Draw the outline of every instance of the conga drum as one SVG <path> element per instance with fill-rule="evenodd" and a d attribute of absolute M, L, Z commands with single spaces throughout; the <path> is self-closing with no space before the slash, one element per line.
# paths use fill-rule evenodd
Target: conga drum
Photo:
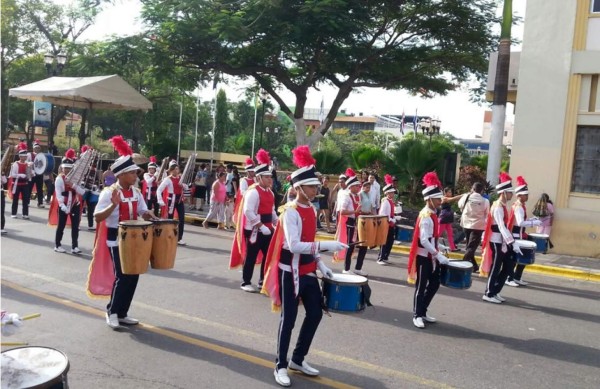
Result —
<path fill-rule="evenodd" d="M 118 245 L 121 265 L 122 274 L 144 274 L 147 270 L 152 250 L 153 232 L 153 226 L 152 222 L 139 220 L 124 221 L 119 223 L 119 232 L 118 230 L 119 241 Z"/>
<path fill-rule="evenodd" d="M 1 354 L 1 389 L 24 388 L 57 389 L 68 389 L 68 385 L 67 374 L 69 370 L 69 362 L 65 354 L 57 350 L 48 347 L 30 346 L 3 351 Z"/>
<path fill-rule="evenodd" d="M 375 245 L 379 246 L 386 244 L 389 227 L 388 217 L 384 215 L 377 215 L 375 218 L 376 227 L 377 229 Z"/>
<path fill-rule="evenodd" d="M 150 261 L 151 267 L 154 269 L 170 269 L 174 267 L 178 238 L 178 221 L 171 219 L 163 219 L 154 222 L 152 246 Z"/>
<path fill-rule="evenodd" d="M 376 216 L 372 215 L 360 215 L 358 218 L 358 237 L 359 241 L 364 242 L 361 246 L 371 247 L 376 245 L 377 235 L 377 231 Z"/>

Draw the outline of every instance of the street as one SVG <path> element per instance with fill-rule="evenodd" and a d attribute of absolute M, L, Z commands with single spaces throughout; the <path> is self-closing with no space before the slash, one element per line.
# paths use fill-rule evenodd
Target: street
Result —
<path fill-rule="evenodd" d="M 85 285 L 94 236 L 82 226 L 79 245 L 83 255 L 60 254 L 53 251 L 55 229 L 46 226 L 47 210 L 30 209 L 31 220 L 7 218 L 7 235 L 1 238 L 2 309 L 21 314 L 41 313 L 41 317 L 26 321 L 16 334 L 3 337 L 3 342 L 22 342 L 59 349 L 67 355 L 70 363 L 69 382 L 71 388 L 253 388 L 278 387 L 273 377 L 277 329 L 279 316 L 271 311 L 269 298 L 240 290 L 241 271 L 227 269 L 233 233 L 186 225 L 184 239 L 189 246 L 179 247 L 174 270 L 152 270 L 141 276 L 130 313 L 143 323 L 122 331 L 112 331 L 103 320 L 107 300 L 92 300 L 85 295 Z M 469 291 L 441 287 L 428 312 L 439 320 L 421 331 L 412 325 L 412 301 L 414 288 L 406 283 L 406 256 L 390 256 L 391 267 L 377 266 L 376 251 L 369 251 L 364 268 L 368 273 L 373 306 L 360 313 L 324 316 L 306 361 L 322 372 L 317 380 L 291 373 L 292 387 L 377 388 L 600 388 L 600 284 L 525 273 L 530 286 L 515 288 L 505 287 L 501 294 L 509 301 L 501 305 L 486 303 L 481 300 L 486 281 L 476 276 Z M 301 308 L 292 339 L 293 346 L 304 314 Z M 70 250 L 70 230 L 66 230 L 62 245 Z M 328 257 L 327 264 L 338 274 L 343 264 L 333 264 Z M 253 283 L 259 279 L 256 268 Z"/>

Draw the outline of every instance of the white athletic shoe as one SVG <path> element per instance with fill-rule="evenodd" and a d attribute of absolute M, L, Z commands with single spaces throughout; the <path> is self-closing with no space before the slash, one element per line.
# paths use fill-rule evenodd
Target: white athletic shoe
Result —
<path fill-rule="evenodd" d="M 514 280 L 506 280 L 505 282 L 505 286 L 506 285 L 513 287 L 517 287 L 520 285 Z"/>
<path fill-rule="evenodd" d="M 494 296 L 492 297 L 486 296 L 488 295 L 483 295 L 483 300 L 488 302 L 497 304 L 501 304 L 502 302 Z"/>
<path fill-rule="evenodd" d="M 433 323 L 437 322 L 437 319 L 433 317 L 427 316 L 427 315 L 423 317 L 422 317 L 424 321 L 429 323 Z"/>
<path fill-rule="evenodd" d="M 288 366 L 290 370 L 299 371 L 309 376 L 318 376 L 320 372 L 316 369 L 312 367 L 305 361 L 303 361 L 301 365 L 299 365 L 292 361 L 290 361 Z"/>
<path fill-rule="evenodd" d="M 352 271 L 348 270 L 343 270 L 342 273 L 345 274 L 352 274 Z"/>
<path fill-rule="evenodd" d="M 241 286 L 241 289 L 247 292 L 252 293 L 256 293 L 258 292 L 258 288 L 255 286 L 251 284 L 249 284 Z"/>
<path fill-rule="evenodd" d="M 106 321 L 107 325 L 113 329 L 113 330 L 119 328 L 120 326 L 118 316 L 115 312 L 115 314 L 110 314 L 106 313 Z"/>
<path fill-rule="evenodd" d="M 423 319 L 420 317 L 417 317 L 413 318 L 413 323 L 415 327 L 423 329 L 425 326 Z"/>
<path fill-rule="evenodd" d="M 499 293 L 494 296 L 494 297 L 500 301 L 500 302 L 504 302 L 507 300 L 503 297 L 502 297 Z"/>
<path fill-rule="evenodd" d="M 287 371 L 287 369 L 283 368 L 281 369 L 275 369 L 274 374 L 275 379 L 278 384 L 282 386 L 287 387 L 291 386 L 291 381 Z"/>
<path fill-rule="evenodd" d="M 118 318 L 118 322 L 121 324 L 131 325 L 135 325 L 139 324 L 139 320 L 131 317 L 125 316 L 127 317 L 122 318 Z"/>
<path fill-rule="evenodd" d="M 352 271 L 354 272 L 353 273 L 357 275 L 364 276 L 368 276 L 368 273 L 364 271 L 356 269 Z"/>
<path fill-rule="evenodd" d="M 82 252 L 78 247 L 74 247 L 76 248 L 71 249 L 71 253 L 74 254 L 80 254 Z"/>
<path fill-rule="evenodd" d="M 59 247 L 55 247 L 54 250 L 56 252 L 60 253 L 64 253 L 67 251 L 63 248 L 61 247 L 63 246 L 57 246 Z"/>
<path fill-rule="evenodd" d="M 528 282 L 521 280 L 514 279 L 514 282 L 521 286 L 525 286 L 529 284 Z"/>
<path fill-rule="evenodd" d="M 178 245 L 182 246 L 186 246 L 188 244 L 186 243 L 182 240 L 179 240 L 178 243 Z"/>

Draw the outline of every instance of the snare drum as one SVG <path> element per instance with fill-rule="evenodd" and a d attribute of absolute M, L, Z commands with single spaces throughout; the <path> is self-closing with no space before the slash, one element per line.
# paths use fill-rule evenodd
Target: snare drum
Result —
<path fill-rule="evenodd" d="M 516 255 L 516 259 L 517 263 L 525 265 L 532 265 L 535 261 L 535 252 L 537 247 L 537 243 L 527 240 L 520 240 L 518 239 L 514 241 L 519 247 L 522 253 L 522 254 L 515 253 Z"/>
<path fill-rule="evenodd" d="M 536 244 L 536 251 L 539 252 L 546 252 L 548 248 L 549 236 L 550 235 L 545 234 L 531 233 L 527 235 L 533 239 L 533 240 Z"/>
<path fill-rule="evenodd" d="M 471 262 L 467 261 L 450 261 L 448 265 L 441 265 L 441 273 L 440 278 L 441 284 L 449 288 L 462 289 L 470 289 L 472 282 L 471 275 L 472 277 L 473 266 Z"/>
<path fill-rule="evenodd" d="M 323 293 L 326 305 L 331 311 L 352 312 L 357 312 L 365 309 L 365 296 L 362 288 L 368 284 L 368 279 L 362 276 L 347 274 L 334 274 L 332 279 L 323 278 Z"/>
<path fill-rule="evenodd" d="M 398 224 L 397 225 L 397 231 L 396 240 L 404 242 L 412 242 L 413 238 L 414 228 L 413 226 Z"/>
<path fill-rule="evenodd" d="M 152 246 L 150 261 L 151 267 L 154 269 L 170 269 L 174 267 L 178 238 L 178 221 L 170 219 L 164 219 L 154 222 Z"/>
<path fill-rule="evenodd" d="M 33 162 L 33 167 L 34 171 L 37 175 L 41 175 L 48 174 L 52 173 L 54 169 L 54 156 L 49 153 L 38 153 L 35 158 Z"/>
<path fill-rule="evenodd" d="M 61 388 L 68 389 L 68 384 L 67 375 L 70 366 L 67 358 L 65 354 L 52 348 L 35 346 L 28 346 L 11 349 L 1 353 L 1 389 L 18 388 L 24 388 L 57 389 Z"/>
<path fill-rule="evenodd" d="M 382 217 L 385 218 L 385 216 L 372 215 L 360 215 L 358 218 L 358 237 L 359 241 L 364 242 L 361 246 L 372 247 L 377 245 L 377 231 L 378 227 L 377 223 L 378 219 Z"/>
<path fill-rule="evenodd" d="M 147 270 L 152 250 L 153 232 L 153 222 L 137 220 L 124 221 L 119 223 L 119 228 L 118 235 L 120 239 L 118 243 L 122 274 L 144 274 Z"/>

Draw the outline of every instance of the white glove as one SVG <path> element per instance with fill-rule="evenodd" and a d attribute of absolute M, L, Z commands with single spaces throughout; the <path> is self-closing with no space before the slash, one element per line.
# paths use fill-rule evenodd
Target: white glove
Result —
<path fill-rule="evenodd" d="M 541 220 L 537 219 L 533 219 L 535 220 L 532 220 L 532 226 L 534 227 L 541 226 L 542 224 Z"/>
<path fill-rule="evenodd" d="M 22 174 L 18 174 L 18 178 L 25 178 L 28 176 L 25 174 L 20 173 Z"/>
<path fill-rule="evenodd" d="M 187 191 L 189 190 L 189 185 L 185 184 L 182 184 L 182 188 Z"/>
<path fill-rule="evenodd" d="M 321 241 L 320 243 L 319 241 L 319 246 L 320 250 L 331 251 L 335 252 L 348 248 L 349 246 L 341 242 L 337 241 Z"/>
<path fill-rule="evenodd" d="M 323 262 L 324 261 L 318 261 L 317 264 L 318 269 L 319 269 L 323 276 L 330 279 L 333 278 L 333 273 L 331 269 L 326 266 Z"/>
<path fill-rule="evenodd" d="M 438 243 L 438 248 L 440 251 L 444 251 L 444 252 L 449 250 L 449 247 L 446 246 L 442 244 Z"/>
<path fill-rule="evenodd" d="M 158 202 L 159 206 L 164 207 L 165 205 L 165 203 L 160 201 Z"/>
<path fill-rule="evenodd" d="M 64 213 L 68 213 L 68 209 L 66 205 L 62 204 L 61 206 L 60 204 L 60 210 L 64 212 Z"/>
<path fill-rule="evenodd" d="M 265 236 L 267 236 L 271 235 L 271 230 L 267 227 L 265 225 L 261 225 L 259 228 L 259 231 Z"/>
<path fill-rule="evenodd" d="M 515 242 L 513 242 L 512 247 L 514 252 L 518 254 L 523 255 L 522 251 L 521 250 L 519 245 Z"/>
<path fill-rule="evenodd" d="M 436 258 L 441 265 L 446 265 L 449 263 L 449 259 L 442 254 L 438 252 L 436 255 Z"/>

